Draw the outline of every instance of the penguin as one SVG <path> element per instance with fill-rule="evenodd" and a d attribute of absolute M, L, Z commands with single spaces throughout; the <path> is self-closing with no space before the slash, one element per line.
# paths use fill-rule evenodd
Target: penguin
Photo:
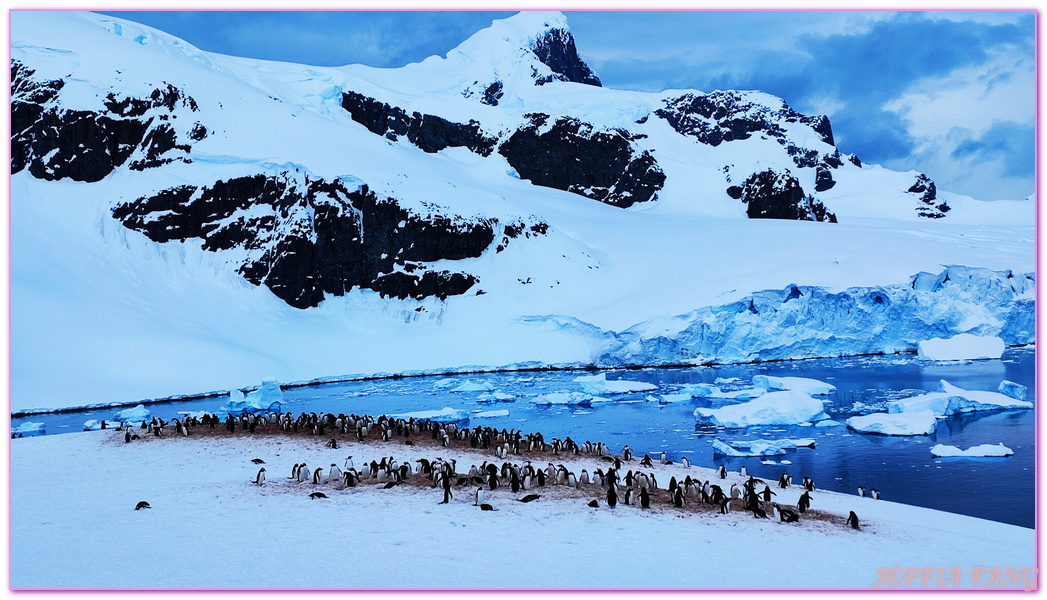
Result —
<path fill-rule="evenodd" d="M 740 474 L 743 478 L 748 477 L 747 469 L 743 464 L 740 468 L 739 472 Z"/>
<path fill-rule="evenodd" d="M 131 431 L 130 428 L 126 430 L 125 429 L 125 433 L 124 440 L 125 438 L 125 443 L 129 443 L 131 441 L 132 437 Z"/>
<path fill-rule="evenodd" d="M 616 492 L 614 486 L 609 486 L 607 491 L 606 500 L 609 507 L 613 509 L 617 505 L 618 497 Z"/>
<path fill-rule="evenodd" d="M 859 524 L 859 519 L 854 511 L 850 511 L 846 524 L 851 526 L 853 529 L 858 530 L 860 529 Z"/>
<path fill-rule="evenodd" d="M 540 494 L 530 494 L 518 500 L 521 502 L 527 503 L 531 502 L 540 498 Z"/>
<path fill-rule="evenodd" d="M 320 492 L 313 492 L 308 496 L 312 499 L 328 498 L 324 493 Z"/>
<path fill-rule="evenodd" d="M 480 505 L 481 510 L 484 511 L 493 511 L 497 510 L 491 505 L 485 503 Z"/>
<path fill-rule="evenodd" d="M 313 471 L 312 482 L 313 484 L 317 484 L 321 483 L 320 478 L 322 471 L 322 467 L 318 467 Z"/>
<path fill-rule="evenodd" d="M 667 464 L 668 462 L 666 452 L 662 451 L 660 457 L 660 463 L 663 464 Z"/>
<path fill-rule="evenodd" d="M 757 505 L 753 507 L 753 513 L 755 518 L 767 518 L 767 515 L 763 508 Z"/>
<path fill-rule="evenodd" d="M 151 508 L 150 504 L 146 501 L 141 501 L 136 504 L 136 506 L 134 510 L 149 509 Z"/>
<path fill-rule="evenodd" d="M 598 508 L 599 504 L 597 500 L 596 501 L 595 499 L 588 503 L 588 507 L 594 508 Z"/>
<path fill-rule="evenodd" d="M 487 482 L 491 491 L 495 490 L 498 486 L 498 480 L 497 476 L 493 473 L 491 473 L 488 478 Z"/>
<path fill-rule="evenodd" d="M 798 510 L 805 513 L 810 506 L 810 498 L 809 493 L 805 491 L 800 497 L 798 503 Z"/>
<path fill-rule="evenodd" d="M 265 480 L 265 469 L 264 467 L 259 470 L 253 483 L 260 485 L 264 484 Z"/>
<path fill-rule="evenodd" d="M 674 506 L 681 509 L 684 505 L 684 497 L 682 488 L 676 487 L 673 493 L 672 497 Z"/>
<path fill-rule="evenodd" d="M 297 463 L 295 463 L 292 469 L 292 473 L 290 477 L 288 478 L 293 480 L 298 478 L 298 472 L 301 466 Z"/>
<path fill-rule="evenodd" d="M 485 499 L 485 494 L 482 486 L 477 489 L 475 496 L 474 506 L 478 506 L 484 503 Z"/>
<path fill-rule="evenodd" d="M 399 481 L 390 481 L 383 486 L 383 489 L 390 489 L 397 486 L 397 485 L 401 485 Z"/>
<path fill-rule="evenodd" d="M 778 510 L 780 518 L 780 522 L 791 523 L 797 523 L 799 520 L 799 515 L 795 512 L 787 508 L 784 508 L 776 503 L 772 505 Z"/>
<path fill-rule="evenodd" d="M 770 486 L 765 486 L 765 490 L 762 492 L 763 500 L 767 502 L 771 502 L 771 496 L 777 496 L 769 487 Z"/>
<path fill-rule="evenodd" d="M 250 461 L 255 464 L 266 464 L 264 460 L 257 458 L 253 459 Z"/>
<path fill-rule="evenodd" d="M 640 493 L 640 500 L 641 508 L 650 508 L 650 497 L 648 492 L 646 488 L 641 488 Z"/>
<path fill-rule="evenodd" d="M 729 514 L 730 508 L 729 498 L 724 497 L 719 504 L 720 507 L 718 511 L 722 514 Z"/>
<path fill-rule="evenodd" d="M 567 477 L 567 484 L 569 487 L 576 488 L 577 486 L 577 481 L 576 477 L 573 472 L 568 472 Z"/>
<path fill-rule="evenodd" d="M 734 499 L 735 498 L 739 499 L 743 496 L 740 489 L 736 484 L 732 484 L 730 488 L 730 497 Z"/>
<path fill-rule="evenodd" d="M 355 470 L 347 470 L 343 472 L 343 482 L 345 487 L 355 487 L 356 482 L 359 480 L 359 477 L 355 475 Z"/>
<path fill-rule="evenodd" d="M 578 480 L 578 484 L 589 484 L 590 480 L 589 475 L 586 469 L 582 469 L 581 474 Z"/>
<path fill-rule="evenodd" d="M 626 505 L 634 505 L 633 498 L 633 488 L 627 488 L 625 494 L 623 502 Z"/>
<path fill-rule="evenodd" d="M 862 486 L 858 486 L 857 488 L 857 492 L 860 498 L 861 497 L 865 497 L 865 491 L 863 487 Z"/>
<path fill-rule="evenodd" d="M 681 461 L 685 469 L 690 467 L 690 462 L 686 456 L 682 457 L 681 456 Z"/>
<path fill-rule="evenodd" d="M 788 488 L 789 482 L 791 478 L 787 473 L 783 473 L 779 480 L 779 484 L 780 488 L 784 489 Z"/>
<path fill-rule="evenodd" d="M 306 481 L 309 476 L 309 471 L 307 466 L 304 462 L 299 466 L 298 475 L 298 482 Z"/>
<path fill-rule="evenodd" d="M 720 479 L 726 479 L 727 472 L 726 471 L 725 466 L 721 464 L 718 468 L 718 474 Z"/>
<path fill-rule="evenodd" d="M 805 476 L 804 479 L 804 487 L 808 492 L 815 491 L 815 486 L 812 479 Z"/>
<path fill-rule="evenodd" d="M 623 460 L 628 461 L 632 461 L 632 452 L 627 444 L 623 447 L 622 456 Z"/>
<path fill-rule="evenodd" d="M 336 481 L 341 480 L 341 471 L 336 465 L 336 463 L 331 463 L 328 475 L 327 482 Z"/>
<path fill-rule="evenodd" d="M 649 455 L 645 454 L 643 459 L 640 462 L 641 465 L 649 468 L 653 467 L 653 463 Z"/>
<path fill-rule="evenodd" d="M 873 488 L 870 490 L 871 494 L 871 495 L 874 500 L 881 500 L 880 495 L 877 489 Z"/>

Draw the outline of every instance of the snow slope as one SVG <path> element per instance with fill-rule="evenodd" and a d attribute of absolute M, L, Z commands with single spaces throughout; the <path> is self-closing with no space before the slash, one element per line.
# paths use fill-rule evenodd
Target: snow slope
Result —
<path fill-rule="evenodd" d="M 737 352 L 712 355 L 690 335 L 709 319 L 705 311 L 792 286 L 816 286 L 830 294 L 857 288 L 911 288 L 918 273 L 938 274 L 951 265 L 992 270 L 1017 283 L 991 307 L 982 306 L 978 287 L 966 288 L 940 312 L 918 298 L 905 306 L 928 314 L 928 325 L 911 335 L 873 340 L 880 351 L 915 350 L 916 339 L 971 332 L 1027 344 L 1033 337 L 1034 201 L 985 203 L 940 191 L 953 210 L 938 219 L 920 218 L 911 185 L 916 173 L 897 173 L 844 159 L 830 170 L 836 185 L 816 193 L 817 166 L 799 167 L 789 146 L 824 157 L 838 153 L 813 121 L 793 115 L 782 100 L 759 92 L 710 93 L 755 128 L 746 138 L 710 145 L 677 130 L 659 112 L 696 91 L 676 90 L 653 94 L 619 91 L 572 81 L 540 60 L 534 46 L 565 43 L 566 20 L 560 13 L 528 13 L 498 22 L 446 54 L 398 69 L 376 69 L 360 65 L 323 68 L 212 55 L 154 29 L 85 12 L 12 12 L 12 59 L 34 70 L 32 81 L 65 81 L 47 105 L 67 117 L 79 110 L 112 116 L 170 85 L 180 92 L 145 110 L 151 136 L 122 163 L 92 182 L 59 177 L 58 150 L 12 176 L 12 410 L 132 401 L 258 385 L 263 380 L 300 381 L 345 374 L 521 364 L 646 364 L 840 354 L 868 350 L 868 340 L 841 345 L 813 335 L 803 340 L 783 340 L 765 323 L 746 317 L 728 338 Z M 334 194 L 292 206 L 258 203 L 242 206 L 219 223 L 227 234 L 234 223 L 256 221 L 253 242 L 217 250 L 205 249 L 199 236 L 156 241 L 142 232 L 178 210 L 144 212 L 136 230 L 113 211 L 183 185 L 201 192 L 225 182 L 261 175 L 299 187 L 341 184 L 349 194 L 364 191 L 395 200 L 410 218 L 385 225 L 398 232 L 411 218 L 429 226 L 445 216 L 458 226 L 493 223 L 494 242 L 462 258 L 425 259 L 422 270 L 466 273 L 476 280 L 465 293 L 400 299 L 356 285 L 340 295 L 326 292 L 317 306 L 296 308 L 243 276 L 242 270 L 295 253 L 278 253 L 280 236 L 297 234 L 316 245 L 320 210 L 334 206 L 346 219 L 357 207 Z M 649 155 L 665 176 L 653 199 L 623 208 L 586 197 L 605 193 L 594 184 L 568 192 L 521 176 L 519 157 L 460 145 L 424 152 L 409 136 L 374 133 L 341 106 L 350 92 L 404 111 L 463 125 L 475 120 L 479 133 L 503 144 L 532 125 L 534 113 L 550 115 L 532 134 L 547 135 L 560 123 L 580 123 L 571 138 L 583 157 L 593 141 L 625 134 L 629 142 L 619 148 L 638 165 Z M 766 167 L 786 171 L 838 218 L 839 223 L 746 218 L 746 206 L 724 190 Z M 512 223 L 548 227 L 543 231 L 498 243 Z M 606 192 L 626 203 L 643 190 L 618 183 Z M 405 264 L 396 263 L 379 275 L 409 278 Z M 831 320 L 808 323 L 824 333 L 839 324 Z M 160 145 L 163 130 L 176 137 L 174 148 Z M 48 93 L 19 91 L 21 99 Z"/>
<path fill-rule="evenodd" d="M 937 589 L 958 568 L 961 577 L 951 587 L 984 587 L 992 567 L 1026 574 L 1034 565 L 1035 531 L 958 515 L 819 490 L 811 494 L 812 509 L 840 515 L 838 523 L 801 519 L 800 525 L 754 519 L 750 513 L 680 515 L 664 504 L 645 512 L 634 506 L 588 508 L 582 499 L 556 499 L 561 493 L 550 486 L 536 490 L 543 498 L 523 504 L 504 485 L 486 495 L 495 512 L 482 512 L 463 488 L 444 506 L 440 489 L 422 488 L 382 490 L 372 484 L 337 491 L 331 484 L 288 483 L 286 477 L 297 462 L 325 466 L 352 454 L 355 465 L 393 455 L 401 460 L 438 455 L 457 459 L 460 471 L 491 456 L 470 455 L 457 448 L 409 448 L 397 442 L 349 444 L 332 451 L 318 441 L 274 436 L 146 439 L 125 444 L 119 431 L 108 430 L 14 440 L 11 445 L 13 465 L 64 464 L 62 478 L 47 469 L 21 467 L 11 497 L 11 587 L 15 589 L 139 589 L 148 588 L 289 589 L 592 588 L 691 589 L 798 588 L 841 589 L 898 588 Z M 941 583 L 887 584 L 892 569 L 949 569 Z M 663 489 L 670 476 L 718 480 L 712 470 L 659 465 L 654 470 Z M 571 470 L 599 468 L 607 463 L 585 458 L 565 461 Z M 795 504 L 802 488 L 776 489 L 778 503 Z M 250 483 L 259 468 L 250 459 L 263 458 L 269 479 L 262 487 Z M 842 525 L 849 510 L 860 516 L 861 532 Z M 1005 587 L 1025 589 L 1035 578 L 1019 578 Z M 319 488 L 330 497 L 314 501 L 308 494 Z M 731 472 L 723 484 L 740 483 L 741 476 Z M 979 580 L 972 580 L 975 568 L 986 568 Z M 133 510 L 144 499 L 152 508 Z"/>

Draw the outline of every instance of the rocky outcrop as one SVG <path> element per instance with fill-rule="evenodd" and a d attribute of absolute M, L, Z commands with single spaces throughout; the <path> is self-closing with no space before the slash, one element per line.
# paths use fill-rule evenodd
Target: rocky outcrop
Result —
<path fill-rule="evenodd" d="M 250 283 L 267 286 L 274 294 L 295 308 L 317 306 L 327 293 L 339 297 L 355 287 L 371 289 L 386 297 L 423 299 L 432 296 L 442 299 L 465 293 L 479 281 L 469 273 L 431 269 L 429 262 L 477 257 L 488 248 L 500 232 L 504 243 L 525 229 L 534 236 L 546 232 L 544 223 L 515 223 L 502 228 L 495 219 L 468 219 L 452 216 L 415 214 L 401 207 L 395 199 L 378 197 L 364 185 L 352 190 L 340 180 L 327 181 L 284 173 L 273 175 L 261 174 L 214 182 L 210 187 L 180 186 L 118 206 L 113 211 L 114 218 L 158 243 L 198 239 L 207 251 L 239 250 L 238 256 L 245 256 L 237 270 Z"/>
<path fill-rule="evenodd" d="M 558 28 L 549 30 L 534 42 L 532 50 L 541 62 L 547 66 L 557 75 L 556 80 L 573 82 L 597 86 L 602 86 L 599 78 L 585 62 L 581 60 L 578 54 L 573 36 L 568 29 Z M 540 85 L 546 83 L 551 80 L 535 78 Z"/>
<path fill-rule="evenodd" d="M 130 168 L 141 170 L 180 160 L 187 162 L 192 140 L 204 139 L 207 129 L 197 122 L 184 134 L 189 140 L 179 144 L 180 133 L 173 123 L 180 112 L 197 112 L 196 101 L 170 84 L 154 90 L 148 98 L 120 97 L 111 94 L 105 99 L 105 111 L 70 110 L 61 108 L 58 99 L 65 83 L 61 79 L 45 81 L 34 78 L 35 71 L 16 60 L 11 60 L 11 145 L 12 175 L 26 169 L 36 178 L 50 181 L 66 178 L 83 182 L 96 182 L 130 161 Z"/>
<path fill-rule="evenodd" d="M 922 217 L 931 218 L 941 218 L 951 209 L 946 202 L 938 202 L 936 195 L 936 187 L 933 181 L 924 174 L 918 174 L 914 183 L 907 191 L 907 192 L 916 196 L 919 203 L 916 209 L 918 215 Z"/>
<path fill-rule="evenodd" d="M 415 112 L 409 115 L 402 109 L 349 90 L 342 97 L 342 107 L 349 112 L 353 120 L 365 126 L 369 131 L 395 141 L 401 136 L 405 136 L 410 142 L 426 152 L 435 153 L 449 147 L 465 147 L 482 156 L 488 156 L 493 150 L 496 140 L 485 135 L 475 120 L 465 124 L 452 122 L 437 116 Z M 495 91 L 491 97 L 499 96 L 500 91 Z"/>
<path fill-rule="evenodd" d="M 528 179 L 534 184 L 567 191 L 619 207 L 628 207 L 635 203 L 653 200 L 664 184 L 665 176 L 649 152 L 638 150 L 633 143 L 637 138 L 622 130 L 598 130 L 591 125 L 569 117 L 559 117 L 551 126 L 547 123 L 552 117 L 544 114 L 531 114 L 529 124 L 520 128 L 498 147 L 498 151 L 516 171 L 522 179 Z"/>
<path fill-rule="evenodd" d="M 805 195 L 797 179 L 788 172 L 780 173 L 770 169 L 752 174 L 738 192 L 736 187 L 727 191 L 732 196 L 736 193 L 741 201 L 747 204 L 747 214 L 750 219 L 761 218 L 822 221 L 836 222 L 836 216 L 827 210 L 821 201 L 809 195 Z"/>

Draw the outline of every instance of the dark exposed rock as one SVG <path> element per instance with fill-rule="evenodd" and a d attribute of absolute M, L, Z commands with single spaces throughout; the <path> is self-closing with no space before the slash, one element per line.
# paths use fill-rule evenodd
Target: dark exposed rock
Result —
<path fill-rule="evenodd" d="M 163 164 L 175 159 L 184 160 L 191 146 L 177 143 L 177 134 L 171 126 L 157 118 L 179 107 L 197 110 L 196 101 L 171 85 L 154 90 L 149 99 L 106 97 L 106 111 L 65 110 L 56 102 L 64 84 L 62 80 L 40 81 L 33 78 L 35 72 L 16 60 L 12 60 L 12 95 L 11 104 L 12 126 L 12 174 L 27 169 L 37 179 L 56 180 L 67 178 L 84 182 L 97 182 L 124 164 L 140 149 L 144 157 L 134 162 L 131 168 L 142 169 Z M 182 152 L 168 155 L 174 149 Z"/>
<path fill-rule="evenodd" d="M 665 181 L 664 174 L 647 151 L 639 152 L 632 144 L 633 138 L 621 130 L 595 130 L 592 125 L 567 117 L 559 117 L 551 127 L 544 127 L 550 117 L 543 114 L 530 114 L 530 122 L 512 134 L 498 149 L 520 176 L 537 185 L 568 191 L 615 206 L 628 207 L 635 203 L 653 200 Z"/>
<path fill-rule="evenodd" d="M 341 180 L 296 179 L 286 172 L 279 175 L 256 175 L 215 182 L 211 187 L 180 186 L 115 207 L 113 217 L 159 243 L 199 238 L 204 249 L 211 251 L 242 249 L 247 257 L 239 266 L 240 275 L 255 285 L 264 285 L 292 307 L 305 308 L 318 305 L 326 294 L 343 295 L 355 287 L 371 289 L 384 296 L 421 299 L 432 295 L 441 299 L 464 293 L 478 281 L 473 275 L 430 269 L 429 262 L 477 257 L 493 242 L 499 226 L 495 219 L 468 220 L 438 215 L 419 216 L 401 207 L 394 199 L 378 197 L 365 186 L 349 190 Z M 508 233 L 534 235 L 545 232 L 545 223 L 528 224 L 521 221 L 504 228 L 507 243 Z"/>
<path fill-rule="evenodd" d="M 770 169 L 750 175 L 742 189 L 741 200 L 747 204 L 747 214 L 749 218 L 765 218 L 837 222 L 835 215 L 827 211 L 823 204 L 813 196 L 805 195 L 797 179 L 787 172 L 779 173 Z"/>
<path fill-rule="evenodd" d="M 733 199 L 738 200 L 742 198 L 743 188 L 740 186 L 729 186 L 726 191 L 729 197 Z"/>
<path fill-rule="evenodd" d="M 819 165 L 816 169 L 816 175 L 815 192 L 821 192 L 828 191 L 834 187 L 836 183 L 832 176 L 831 170 Z"/>
<path fill-rule="evenodd" d="M 423 114 L 416 112 L 408 116 L 404 110 L 352 91 L 342 93 L 342 107 L 349 112 L 353 120 L 363 125 L 373 133 L 395 140 L 403 136 L 424 151 L 431 153 L 438 152 L 448 147 L 465 147 L 482 156 L 488 156 L 493 150 L 496 139 L 485 136 L 476 121 L 471 121 L 467 124 L 455 123 L 434 115 Z"/>
<path fill-rule="evenodd" d="M 579 58 L 573 36 L 568 29 L 557 28 L 547 31 L 545 35 L 535 41 L 532 50 L 542 63 L 549 67 L 553 72 L 559 75 L 558 80 L 580 83 L 597 86 L 602 86 L 599 78 L 584 61 Z M 547 83 L 551 79 L 541 79 L 534 77 L 539 84 Z"/>
<path fill-rule="evenodd" d="M 916 195 L 920 203 L 916 209 L 918 215 L 922 217 L 931 218 L 942 218 L 951 208 L 944 202 L 938 203 L 936 196 L 936 187 L 933 181 L 924 174 L 918 174 L 914 183 L 906 192 Z"/>
<path fill-rule="evenodd" d="M 492 106 L 497 106 L 499 101 L 503 95 L 503 85 L 501 81 L 496 81 L 489 85 L 484 91 L 481 101 L 483 103 Z"/>

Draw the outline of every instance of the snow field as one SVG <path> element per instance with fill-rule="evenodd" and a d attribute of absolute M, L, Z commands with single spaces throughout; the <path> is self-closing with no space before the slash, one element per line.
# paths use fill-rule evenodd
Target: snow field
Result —
<path fill-rule="evenodd" d="M 125 444 L 115 431 L 20 439 L 11 444 L 17 483 L 12 490 L 12 588 L 405 588 L 869 588 L 877 583 L 878 568 L 938 565 L 965 569 L 989 565 L 1032 566 L 1034 538 L 1032 530 L 882 501 L 823 491 L 812 492 L 812 509 L 842 515 L 853 509 L 862 519 L 863 531 L 853 531 L 837 523 L 802 521 L 799 526 L 752 518 L 748 513 L 680 515 L 667 505 L 643 513 L 636 507 L 588 508 L 582 499 L 549 500 L 546 495 L 526 505 L 502 487 L 487 494 L 496 512 L 480 512 L 464 487 L 448 505 L 440 505 L 441 491 L 428 488 L 383 490 L 365 486 L 344 490 L 321 485 L 329 499 L 311 500 L 312 484 L 286 484 L 291 465 L 303 461 L 312 466 L 341 465 L 349 453 L 357 465 L 386 456 L 457 458 L 459 473 L 487 458 L 455 448 L 412 448 L 396 443 L 345 443 L 335 451 L 322 446 L 323 440 L 276 436 L 163 438 Z M 718 483 L 712 470 L 655 465 L 660 488 L 689 474 Z M 265 459 L 269 481 L 260 487 L 250 483 L 258 469 L 251 458 Z M 795 504 L 800 487 L 773 488 L 780 503 Z M 793 556 L 786 566 L 775 560 L 753 569 L 753 548 L 762 556 Z M 600 468 L 608 463 L 574 458 L 563 461 L 573 470 Z M 63 477 L 31 465 L 63 463 Z M 151 510 L 132 510 L 139 500 L 149 501 Z M 741 482 L 735 472 L 719 485 Z"/>

